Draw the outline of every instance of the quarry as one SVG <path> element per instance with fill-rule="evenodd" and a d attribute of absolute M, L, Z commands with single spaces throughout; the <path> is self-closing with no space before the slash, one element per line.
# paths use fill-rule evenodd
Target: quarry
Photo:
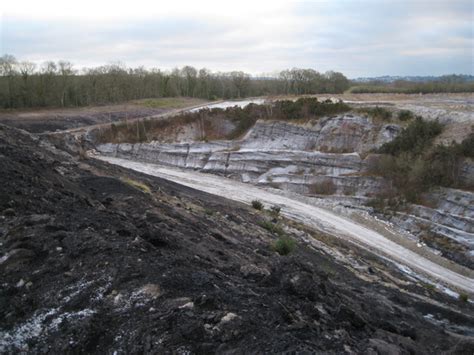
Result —
<path fill-rule="evenodd" d="M 346 94 L 336 95 L 263 97 L 235 101 L 191 102 L 167 109 L 144 109 L 136 105 L 56 112 L 25 112 L 0 115 L 1 210 L 2 327 L 0 331 L 0 352 L 9 353 L 21 351 L 34 353 L 87 351 L 94 353 L 194 353 L 285 352 L 308 353 L 327 351 L 335 353 L 468 353 L 473 350 L 474 325 L 474 161 L 467 150 L 474 122 L 474 100 L 467 94 L 404 95 Z M 391 167 L 384 160 L 418 166 L 419 161 L 396 149 L 415 127 L 421 127 L 428 137 L 415 139 L 422 158 L 431 157 L 441 144 L 456 152 L 456 165 L 441 165 L 452 168 L 453 178 L 434 185 L 412 189 L 399 183 L 403 177 L 387 174 Z"/>

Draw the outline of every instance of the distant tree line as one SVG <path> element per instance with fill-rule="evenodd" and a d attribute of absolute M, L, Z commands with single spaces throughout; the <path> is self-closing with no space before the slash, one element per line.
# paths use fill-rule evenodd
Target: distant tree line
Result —
<path fill-rule="evenodd" d="M 349 92 L 356 93 L 397 93 L 414 94 L 421 93 L 425 94 L 432 93 L 439 93 L 448 92 L 452 93 L 465 92 L 474 92 L 474 81 L 470 80 L 470 76 L 456 75 L 445 75 L 432 80 L 423 82 L 406 80 L 397 80 L 393 82 L 373 81 L 364 83 L 352 82 L 352 86 Z"/>
<path fill-rule="evenodd" d="M 240 98 L 253 96 L 287 94 L 294 95 L 324 93 L 341 93 L 349 88 L 349 81 L 343 74 L 335 72 L 320 73 L 311 69 L 298 69 L 284 70 L 275 77 L 255 78 L 241 71 L 225 72 L 212 72 L 207 69 L 198 69 L 188 66 L 170 71 L 162 71 L 158 69 L 128 68 L 121 64 L 113 64 L 90 68 L 85 68 L 79 71 L 69 61 L 47 62 L 38 67 L 34 62 L 18 61 L 14 56 L 4 55 L 0 60 L 0 107 L 7 108 L 40 107 L 60 107 L 83 106 L 121 102 L 138 99 L 183 96 L 210 99 L 219 99 Z"/>

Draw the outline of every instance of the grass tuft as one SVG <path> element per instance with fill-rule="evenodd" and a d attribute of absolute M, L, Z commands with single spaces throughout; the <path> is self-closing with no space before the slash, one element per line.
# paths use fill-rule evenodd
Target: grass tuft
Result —
<path fill-rule="evenodd" d="M 468 300 L 469 299 L 467 294 L 463 293 L 462 293 L 460 294 L 459 295 L 459 300 L 463 302 L 467 302 Z"/>
<path fill-rule="evenodd" d="M 135 180 L 133 180 L 129 178 L 122 178 L 121 180 L 128 185 L 140 190 L 145 193 L 150 194 L 151 194 L 151 189 L 145 184 Z"/>
<path fill-rule="evenodd" d="M 295 241 L 291 238 L 285 235 L 286 236 L 282 236 L 275 242 L 274 247 L 275 251 L 279 253 L 281 255 L 287 255 L 291 253 L 294 249 L 296 245 Z"/>
<path fill-rule="evenodd" d="M 285 234 L 284 230 L 278 225 L 273 223 L 269 221 L 263 221 L 258 224 L 262 227 L 270 232 L 279 236 L 284 236 Z"/>

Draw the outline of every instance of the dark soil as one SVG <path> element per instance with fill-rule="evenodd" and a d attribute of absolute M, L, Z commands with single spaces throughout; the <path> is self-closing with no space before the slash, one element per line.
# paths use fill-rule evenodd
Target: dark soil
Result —
<path fill-rule="evenodd" d="M 21 350 L 33 353 L 283 353 L 362 353 L 366 354 L 451 353 L 468 354 L 474 351 L 472 332 L 473 311 L 471 304 L 454 301 L 449 307 L 439 307 L 391 287 L 363 281 L 330 257 L 298 240 L 296 249 L 287 256 L 277 255 L 272 246 L 277 237 L 260 226 L 264 214 L 242 205 L 158 179 L 92 160 L 79 161 L 29 134 L 0 125 L 0 353 L 16 353 Z M 151 192 L 131 181 L 146 185 Z M 448 325 L 455 322 L 457 331 Z"/>
<path fill-rule="evenodd" d="M 4 124 L 9 126 L 26 130 L 33 133 L 40 133 L 60 131 L 70 129 L 99 124 L 106 123 L 123 121 L 129 119 L 134 119 L 146 117 L 163 113 L 170 110 L 164 109 L 136 108 L 127 110 L 100 112 L 93 112 L 93 110 L 84 112 L 58 113 L 50 113 L 46 112 L 32 115 L 11 113 L 2 113 L 0 116 L 0 124 Z"/>

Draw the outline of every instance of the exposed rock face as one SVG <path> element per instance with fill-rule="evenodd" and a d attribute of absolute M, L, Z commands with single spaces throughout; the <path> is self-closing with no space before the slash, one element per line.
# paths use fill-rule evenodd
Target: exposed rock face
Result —
<path fill-rule="evenodd" d="M 259 121 L 241 141 L 224 141 L 165 144 L 156 142 L 140 144 L 106 144 L 96 147 L 100 153 L 125 158 L 200 170 L 236 178 L 242 181 L 283 187 L 296 192 L 309 193 L 311 185 L 330 180 L 335 186 L 338 193 L 369 195 L 374 194 L 382 185 L 382 180 L 372 177 L 360 176 L 366 165 L 358 153 L 362 153 L 379 146 L 392 139 L 399 132 L 400 127 L 393 125 L 375 125 L 366 117 L 344 115 L 324 119 L 300 125 L 277 121 Z"/>
<path fill-rule="evenodd" d="M 181 143 L 107 144 L 98 146 L 97 150 L 102 154 L 140 161 L 163 164 L 182 168 L 195 169 L 234 178 L 244 182 L 284 189 L 301 194 L 320 195 L 328 194 L 363 197 L 372 197 L 387 189 L 387 182 L 382 178 L 368 174 L 368 168 L 371 163 L 372 154 L 362 158 L 368 152 L 393 139 L 401 129 L 398 125 L 384 125 L 376 124 L 366 117 L 347 114 L 300 124 L 277 121 L 258 121 L 242 140 Z M 469 266 L 474 265 L 474 214 L 472 193 L 445 188 L 443 193 L 434 193 L 431 199 L 439 204 L 433 208 L 413 205 L 409 213 L 399 213 L 391 217 L 392 221 L 404 229 L 419 237 L 428 229 L 433 233 L 462 244 L 464 249 L 458 253 L 465 259 L 462 263 Z M 474 184 L 474 164 L 467 158 L 462 167 L 461 183 Z"/>
<path fill-rule="evenodd" d="M 474 269 L 474 193 L 460 190 L 444 188 L 439 188 L 438 190 L 429 194 L 428 199 L 434 204 L 430 207 L 417 205 L 412 205 L 409 212 L 400 212 L 390 218 L 392 222 L 413 234 L 431 246 L 442 251 L 442 253 L 459 263 Z"/>
<path fill-rule="evenodd" d="M 386 142 L 391 140 L 400 132 L 400 127 L 396 125 L 375 125 L 366 117 L 347 114 L 318 120 L 301 125 L 278 121 L 271 122 L 265 121 L 259 121 L 249 132 L 241 144 L 241 148 L 259 150 L 263 149 L 296 150 L 303 150 L 307 151 L 316 150 L 338 153 L 353 152 L 365 152 L 380 146 Z"/>

